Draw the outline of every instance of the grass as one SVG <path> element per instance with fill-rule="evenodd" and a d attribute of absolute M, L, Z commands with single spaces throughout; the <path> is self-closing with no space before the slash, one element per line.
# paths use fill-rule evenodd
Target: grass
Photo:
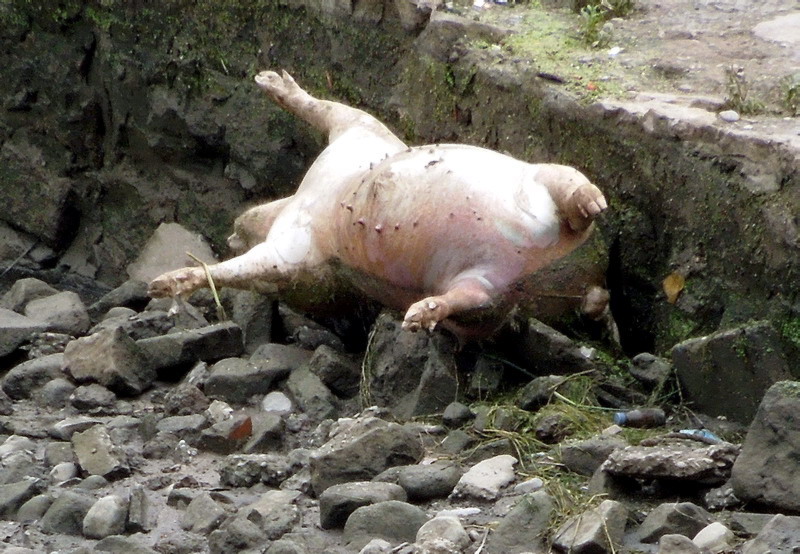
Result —
<path fill-rule="evenodd" d="M 725 103 L 728 108 L 744 115 L 755 115 L 763 112 L 765 108 L 764 104 L 752 95 L 750 84 L 741 67 L 730 66 L 725 69 L 725 82 L 726 94 Z"/>

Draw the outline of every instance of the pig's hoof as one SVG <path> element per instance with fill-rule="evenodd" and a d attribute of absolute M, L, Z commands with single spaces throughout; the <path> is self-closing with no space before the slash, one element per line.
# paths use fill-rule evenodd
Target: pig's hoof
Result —
<path fill-rule="evenodd" d="M 288 73 L 283 71 L 281 75 L 273 71 L 261 71 L 255 78 L 256 83 L 266 92 L 274 98 L 279 99 L 283 99 L 299 87 Z"/>
<path fill-rule="evenodd" d="M 415 332 L 421 329 L 425 329 L 432 332 L 438 322 L 446 318 L 448 314 L 447 304 L 439 298 L 431 297 L 422 300 L 411 305 L 406 314 L 401 328 Z"/>
<path fill-rule="evenodd" d="M 569 200 L 570 205 L 567 210 L 569 222 L 573 230 L 577 231 L 581 231 L 585 229 L 590 225 L 594 218 L 607 208 L 607 203 L 601 191 L 591 183 L 587 183 L 582 185 L 573 192 Z"/>
<path fill-rule="evenodd" d="M 166 273 L 156 278 L 149 284 L 148 291 L 148 295 L 154 298 L 175 297 L 179 296 L 186 297 L 202 286 L 205 276 L 201 269 L 197 268 L 184 268 Z"/>

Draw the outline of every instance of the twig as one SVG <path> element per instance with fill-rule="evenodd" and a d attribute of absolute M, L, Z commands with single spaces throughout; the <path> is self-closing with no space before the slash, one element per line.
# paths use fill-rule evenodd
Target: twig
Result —
<path fill-rule="evenodd" d="M 194 255 L 189 252 L 185 252 L 189 257 L 198 263 L 203 267 L 206 277 L 216 305 L 218 318 L 222 321 L 227 320 L 227 316 L 221 302 L 214 282 L 207 264 Z"/>
<path fill-rule="evenodd" d="M 474 554 L 481 554 L 482 551 L 485 545 L 489 532 L 489 528 L 486 528 L 481 543 L 477 549 L 476 550 Z"/>

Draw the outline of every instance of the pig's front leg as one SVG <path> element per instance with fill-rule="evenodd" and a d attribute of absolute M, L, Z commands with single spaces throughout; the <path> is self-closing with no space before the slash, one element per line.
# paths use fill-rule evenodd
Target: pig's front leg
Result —
<path fill-rule="evenodd" d="M 438 323 L 450 316 L 471 309 L 486 307 L 491 304 L 490 286 L 481 279 L 470 278 L 456 282 L 444 294 L 425 298 L 411 305 L 407 311 L 402 324 L 402 328 L 412 331 L 417 331 L 421 329 L 432 331 Z"/>

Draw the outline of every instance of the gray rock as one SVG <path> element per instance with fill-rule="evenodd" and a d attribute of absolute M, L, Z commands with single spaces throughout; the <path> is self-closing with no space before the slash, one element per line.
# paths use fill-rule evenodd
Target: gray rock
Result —
<path fill-rule="evenodd" d="M 251 416 L 252 426 L 252 435 L 243 448 L 244 452 L 249 454 L 256 453 L 265 453 L 279 449 L 283 443 L 285 426 L 283 419 L 278 414 L 268 413 L 258 413 Z"/>
<path fill-rule="evenodd" d="M 190 442 L 194 442 L 202 430 L 207 427 L 209 423 L 206 417 L 201 414 L 191 414 L 193 415 L 165 417 L 157 422 L 155 428 L 158 433 L 169 433 L 182 438 Z"/>
<path fill-rule="evenodd" d="M 733 110 L 722 110 L 718 115 L 720 119 L 726 122 L 732 123 L 740 120 L 740 116 L 738 112 Z"/>
<path fill-rule="evenodd" d="M 46 443 L 44 450 L 44 462 L 47 467 L 52 467 L 60 463 L 67 462 L 74 462 L 75 460 L 74 454 L 70 442 L 60 441 L 54 441 Z"/>
<path fill-rule="evenodd" d="M 125 313 L 112 317 L 107 317 L 89 330 L 89 335 L 106 330 L 112 330 L 118 327 L 134 340 L 157 337 L 166 334 L 176 326 L 174 318 L 165 311 L 159 310 L 152 310 L 141 313 L 134 313 L 130 315 Z M 110 310 L 109 315 L 116 310 L 122 310 L 117 308 Z M 199 323 L 189 328 L 200 327 Z"/>
<path fill-rule="evenodd" d="M 211 532 L 208 537 L 208 551 L 212 554 L 225 554 L 235 552 L 256 552 L 255 548 L 267 541 L 267 535 L 261 528 L 259 524 L 241 515 L 227 519 L 218 529 Z M 201 543 L 198 551 L 204 551 L 205 544 Z"/>
<path fill-rule="evenodd" d="M 229 454 L 240 450 L 250 438 L 252 430 L 252 419 L 244 412 L 238 412 L 225 419 L 216 422 L 201 431 L 196 443 L 197 448 L 206 451 L 214 452 L 220 454 Z"/>
<path fill-rule="evenodd" d="M 672 364 L 667 360 L 649 353 L 640 353 L 633 357 L 631 361 L 630 374 L 649 390 L 654 390 L 664 385 L 672 373 Z"/>
<path fill-rule="evenodd" d="M 135 538 L 114 535 L 102 539 L 93 545 L 94 552 L 107 552 L 113 554 L 160 554 L 154 550 L 143 545 Z"/>
<path fill-rule="evenodd" d="M 207 535 L 221 524 L 229 513 L 219 504 L 218 504 L 208 492 L 201 492 L 191 501 L 184 512 L 181 524 L 184 529 L 195 533 Z"/>
<path fill-rule="evenodd" d="M 50 482 L 57 485 L 65 482 L 78 476 L 79 474 L 79 466 L 73 462 L 63 462 L 53 467 L 49 473 L 48 476 Z"/>
<path fill-rule="evenodd" d="M 616 476 L 620 476 L 653 479 L 665 479 L 696 483 L 700 485 L 720 485 L 729 479 L 734 462 L 739 453 L 739 446 L 724 442 L 708 445 L 696 441 L 678 438 L 666 438 L 651 446 L 647 445 L 631 446 L 613 451 L 601 467 L 605 471 Z"/>
<path fill-rule="evenodd" d="M 271 541 L 279 538 L 291 530 L 300 519 L 300 511 L 295 503 L 301 494 L 295 491 L 273 490 L 262 494 L 259 500 L 240 509 L 240 516 L 256 523 Z"/>
<path fill-rule="evenodd" d="M 152 526 L 149 517 L 149 513 L 150 503 L 144 488 L 142 485 L 137 483 L 131 487 L 128 505 L 128 513 L 127 520 L 125 524 L 125 531 L 133 533 L 148 532 Z"/>
<path fill-rule="evenodd" d="M 344 352 L 344 346 L 340 338 L 335 334 L 324 326 L 304 316 L 293 310 L 283 303 L 279 303 L 278 308 L 279 314 L 284 327 L 288 335 L 288 340 L 294 343 L 301 348 L 313 351 L 322 345 L 326 345 L 340 352 Z"/>
<path fill-rule="evenodd" d="M 626 441 L 620 437 L 601 435 L 585 440 L 560 444 L 561 462 L 571 471 L 583 475 L 591 476 L 614 451 L 628 446 Z"/>
<path fill-rule="evenodd" d="M 22 347 L 27 350 L 29 359 L 39 358 L 56 354 L 63 353 L 68 343 L 75 339 L 73 336 L 65 333 L 45 332 L 36 332 L 31 335 L 29 344 Z"/>
<path fill-rule="evenodd" d="M 645 519 L 635 533 L 636 538 L 643 543 L 655 543 L 665 534 L 679 534 L 691 537 L 695 536 L 700 530 L 713 521 L 711 515 L 702 508 L 690 502 L 683 502 L 679 503 L 664 503 L 653 509 Z"/>
<path fill-rule="evenodd" d="M 318 376 L 329 389 L 338 396 L 344 398 L 351 398 L 358 393 L 361 377 L 361 366 L 349 356 L 338 351 L 327 345 L 321 345 L 315 351 L 307 365 L 308 369 Z"/>
<path fill-rule="evenodd" d="M 452 462 L 444 460 L 425 465 L 419 465 L 403 466 L 399 468 L 398 483 L 405 491 L 411 501 L 425 501 L 430 499 L 447 497 L 453 490 L 461 478 L 463 471 L 459 466 Z"/>
<path fill-rule="evenodd" d="M 293 410 L 293 404 L 290 398 L 280 391 L 272 391 L 263 397 L 261 404 L 261 409 L 266 412 L 277 415 L 285 415 L 290 414 Z"/>
<path fill-rule="evenodd" d="M 16 513 L 16 520 L 20 522 L 31 522 L 40 520 L 49 508 L 53 501 L 53 497 L 48 494 L 38 494 L 25 502 Z M 1 514 L 5 516 L 7 514 Z"/>
<path fill-rule="evenodd" d="M 22 450 L 9 453 L 2 457 L 2 467 L 0 467 L 0 484 L 8 484 L 21 481 L 30 478 L 40 478 L 44 476 L 42 467 L 36 463 L 36 459 L 33 450 Z"/>
<path fill-rule="evenodd" d="M 318 496 L 331 485 L 353 481 L 368 481 L 390 466 L 416 463 L 422 458 L 423 450 L 419 438 L 411 431 L 400 425 L 375 418 L 369 417 L 347 423 L 324 445 L 312 453 L 309 461 L 313 489 Z"/>
<path fill-rule="evenodd" d="M 430 550 L 448 548 L 453 552 L 463 552 L 471 543 L 469 536 L 458 518 L 453 516 L 437 516 L 423 524 L 418 531 L 415 542 L 424 550 Z"/>
<path fill-rule="evenodd" d="M 695 410 L 714 416 L 723 416 L 749 425 L 762 398 L 769 387 L 777 381 L 792 379 L 779 336 L 769 322 L 757 322 L 738 328 L 719 332 L 708 336 L 685 341 L 675 346 L 672 351 L 673 362 L 686 399 L 694 404 Z"/>
<path fill-rule="evenodd" d="M 773 516 L 753 540 L 746 543 L 742 549 L 742 554 L 795 554 L 800 543 L 800 518 L 778 514 Z"/>
<path fill-rule="evenodd" d="M 176 530 L 164 535 L 159 536 L 154 545 L 154 550 L 161 554 L 192 554 L 203 551 L 208 548 L 212 552 L 221 554 L 235 551 L 236 546 L 223 545 L 220 549 L 215 548 L 217 547 L 216 534 L 221 530 L 216 530 L 210 534 L 208 538 L 192 533 Z"/>
<path fill-rule="evenodd" d="M 7 519 L 12 519 L 22 505 L 43 491 L 47 485 L 42 479 L 32 479 L 28 478 L 18 482 L 5 484 L 0 485 L 0 517 Z"/>
<path fill-rule="evenodd" d="M 733 543 L 735 539 L 733 532 L 723 524 L 719 522 L 713 522 L 698 532 L 692 540 L 693 543 L 699 547 L 702 551 L 716 554 L 733 549 Z"/>
<path fill-rule="evenodd" d="M 566 380 L 564 377 L 555 375 L 546 375 L 548 376 L 537 377 L 532 380 L 520 390 L 516 405 L 524 410 L 535 411 L 549 403 L 553 395 Z"/>
<path fill-rule="evenodd" d="M 91 507 L 86 514 L 83 521 L 83 535 L 90 538 L 101 539 L 113 535 L 118 535 L 123 533 L 125 529 L 125 524 L 128 512 L 128 503 L 120 497 L 115 495 L 108 495 L 97 500 Z"/>
<path fill-rule="evenodd" d="M 112 413 L 117 399 L 115 394 L 101 385 L 94 383 L 77 387 L 73 392 L 70 398 L 70 404 L 76 409 L 81 412 L 100 413 Z"/>
<path fill-rule="evenodd" d="M 760 503 L 779 510 L 800 511 L 800 469 L 796 464 L 800 434 L 800 383 L 793 381 L 784 381 L 774 384 L 765 394 L 743 443 L 742 450 L 733 467 L 731 482 L 736 496 L 742 500 Z"/>
<path fill-rule="evenodd" d="M 730 526 L 738 535 L 746 537 L 753 537 L 759 534 L 774 515 L 768 513 L 738 512 L 731 512 L 728 522 Z M 800 516 L 785 516 L 793 519 L 795 525 L 800 526 Z"/>
<path fill-rule="evenodd" d="M 522 497 L 507 515 L 502 518 L 489 538 L 487 545 L 488 551 L 515 554 L 526 552 L 546 551 L 544 542 L 549 530 L 555 503 L 551 497 L 544 491 L 538 491 Z"/>
<path fill-rule="evenodd" d="M 458 388 L 454 354 L 456 345 L 454 338 L 439 331 L 429 335 L 425 333 L 410 333 L 401 329 L 400 322 L 387 313 L 382 313 L 375 322 L 369 350 L 365 357 L 364 370 L 366 377 L 366 387 L 363 391 L 369 393 L 370 403 L 387 408 L 397 417 L 404 420 L 413 416 L 442 412 L 447 405 L 457 399 Z"/>
<path fill-rule="evenodd" d="M 383 482 L 367 482 L 359 481 L 330 486 L 319 496 L 320 526 L 324 529 L 343 528 L 349 516 L 358 508 L 380 502 L 391 500 L 406 501 L 407 495 L 403 488 L 396 484 Z"/>
<path fill-rule="evenodd" d="M 464 431 L 457 428 L 456 430 L 450 431 L 440 445 L 441 450 L 446 453 L 452 455 L 459 454 L 476 442 L 476 438 Z"/>
<path fill-rule="evenodd" d="M 234 297 L 231 318 L 243 330 L 244 340 L 244 353 L 251 354 L 261 345 L 272 342 L 272 328 L 273 306 L 274 300 L 270 298 L 251 291 L 238 291 Z"/>
<path fill-rule="evenodd" d="M 467 393 L 470 398 L 483 399 L 487 398 L 499 391 L 501 385 L 504 372 L 504 368 L 503 363 L 498 360 L 492 359 L 484 355 L 480 355 L 470 376 Z"/>
<path fill-rule="evenodd" d="M 310 352 L 291 346 L 271 344 L 260 346 L 250 359 L 232 358 L 223 359 L 212 366 L 204 387 L 205 394 L 212 398 L 218 398 L 231 403 L 244 404 L 253 396 L 265 394 L 273 387 L 273 383 L 286 377 L 289 373 L 305 364 L 311 356 Z"/>
<path fill-rule="evenodd" d="M 553 540 L 553 545 L 556 549 L 566 552 L 577 554 L 591 554 L 597 552 L 614 552 L 621 545 L 627 523 L 628 511 L 624 505 L 614 500 L 604 500 L 599 506 L 571 518 L 558 529 Z"/>
<path fill-rule="evenodd" d="M 535 319 L 530 318 L 520 331 L 515 344 L 515 348 L 521 358 L 525 363 L 525 367 L 533 373 L 541 375 L 560 374 L 568 374 L 595 369 L 595 364 L 592 359 L 593 351 L 581 345 L 554 329 Z"/>
<path fill-rule="evenodd" d="M 63 419 L 52 426 L 49 431 L 50 435 L 58 439 L 66 441 L 70 441 L 75 433 L 84 431 L 101 423 L 100 419 L 84 416 L 74 416 Z"/>
<path fill-rule="evenodd" d="M 63 354 L 54 354 L 49 356 L 33 359 L 14 366 L 2 379 L 2 390 L 11 398 L 16 400 L 28 398 L 38 389 L 50 381 L 63 376 L 62 368 L 64 361 Z"/>
<path fill-rule="evenodd" d="M 156 377 L 155 371 L 137 344 L 119 328 L 78 339 L 69 343 L 64 353 L 64 368 L 77 382 L 97 382 L 118 394 L 131 395 L 139 394 L 151 386 Z"/>
<path fill-rule="evenodd" d="M 36 278 L 24 278 L 16 281 L 12 286 L 0 299 L 0 308 L 13 311 L 18 313 L 22 313 L 26 305 L 30 302 L 37 299 L 43 298 L 57 294 L 59 291 L 48 284 Z"/>
<path fill-rule="evenodd" d="M 500 490 L 515 479 L 514 466 L 518 461 L 515 457 L 508 455 L 500 455 L 482 461 L 478 463 L 461 476 L 452 494 L 458 498 L 466 497 L 474 499 L 490 501 L 497 499 L 500 495 Z"/>
<path fill-rule="evenodd" d="M 24 315 L 36 321 L 44 322 L 47 331 L 62 333 L 74 336 L 80 336 L 86 333 L 90 326 L 90 319 L 85 306 L 77 294 L 70 291 L 67 291 L 30 301 L 25 306 Z"/>
<path fill-rule="evenodd" d="M 201 328 L 172 333 L 167 335 L 139 340 L 135 343 L 144 351 L 152 366 L 158 370 L 165 370 L 177 366 L 190 365 L 202 360 L 209 361 L 238 356 L 243 352 L 243 339 L 241 329 L 234 322 L 225 322 Z"/>
<path fill-rule="evenodd" d="M 691 539 L 683 535 L 677 534 L 666 534 L 661 537 L 659 541 L 659 547 L 658 554 L 701 554 L 701 550 L 693 543 Z"/>
<path fill-rule="evenodd" d="M 128 273 L 133 280 L 148 282 L 165 272 L 196 264 L 186 253 L 189 252 L 204 262 L 210 264 L 216 262 L 215 256 L 207 242 L 202 236 L 191 232 L 179 224 L 175 223 L 162 223 L 153 233 L 141 251 L 137 259 L 127 267 Z"/>
<path fill-rule="evenodd" d="M 129 308 L 137 312 L 143 310 L 151 298 L 147 294 L 147 283 L 144 281 L 131 279 L 126 281 L 119 286 L 105 294 L 89 307 L 87 311 L 92 320 L 96 321 L 102 319 L 112 308 L 119 307 Z"/>
<path fill-rule="evenodd" d="M 41 322 L 6 309 L 0 308 L 0 357 L 7 355 L 13 352 L 36 332 L 42 332 L 46 330 L 46 325 Z"/>
<path fill-rule="evenodd" d="M 40 521 L 41 530 L 45 533 L 54 534 L 81 535 L 83 528 L 83 520 L 96 500 L 87 495 L 69 491 L 62 491 L 60 495 L 54 500 Z"/>
<path fill-rule="evenodd" d="M 428 519 L 427 515 L 419 508 L 401 501 L 391 500 L 357 508 L 350 516 L 345 524 L 343 538 L 349 548 L 359 549 L 375 538 L 382 538 L 392 542 L 414 542 L 418 531 Z"/>
<path fill-rule="evenodd" d="M 346 554 L 346 550 L 332 546 L 326 536 L 313 532 L 304 532 L 295 532 L 287 533 L 277 540 L 273 542 L 265 552 L 265 554 L 301 554 L 323 552 L 333 554 Z"/>
<path fill-rule="evenodd" d="M 76 386 L 66 379 L 59 377 L 50 380 L 34 393 L 33 398 L 40 406 L 58 409 L 66 406 Z"/>
<path fill-rule="evenodd" d="M 198 414 L 204 411 L 209 407 L 211 400 L 195 385 L 187 383 L 180 383 L 174 388 L 168 391 L 164 399 L 164 409 L 167 414 L 178 416 L 185 415 Z"/>
<path fill-rule="evenodd" d="M 124 451 L 113 444 L 105 427 L 101 425 L 96 425 L 82 432 L 77 432 L 72 435 L 72 444 L 79 464 L 89 475 L 97 475 L 112 479 L 129 475 L 130 469 Z"/>
<path fill-rule="evenodd" d="M 277 454 L 238 454 L 227 456 L 219 470 L 221 484 L 232 487 L 249 487 L 262 482 L 268 486 L 277 487 L 293 473 L 292 464 L 286 456 Z"/>
<path fill-rule="evenodd" d="M 444 426 L 451 428 L 459 428 L 475 418 L 475 415 L 469 407 L 459 402 L 452 402 L 445 408 L 442 419 Z"/>
<path fill-rule="evenodd" d="M 335 397 L 318 376 L 306 368 L 300 368 L 291 372 L 286 382 L 286 388 L 294 399 L 296 404 L 312 421 L 317 422 L 327 419 L 335 419 L 338 411 Z"/>

